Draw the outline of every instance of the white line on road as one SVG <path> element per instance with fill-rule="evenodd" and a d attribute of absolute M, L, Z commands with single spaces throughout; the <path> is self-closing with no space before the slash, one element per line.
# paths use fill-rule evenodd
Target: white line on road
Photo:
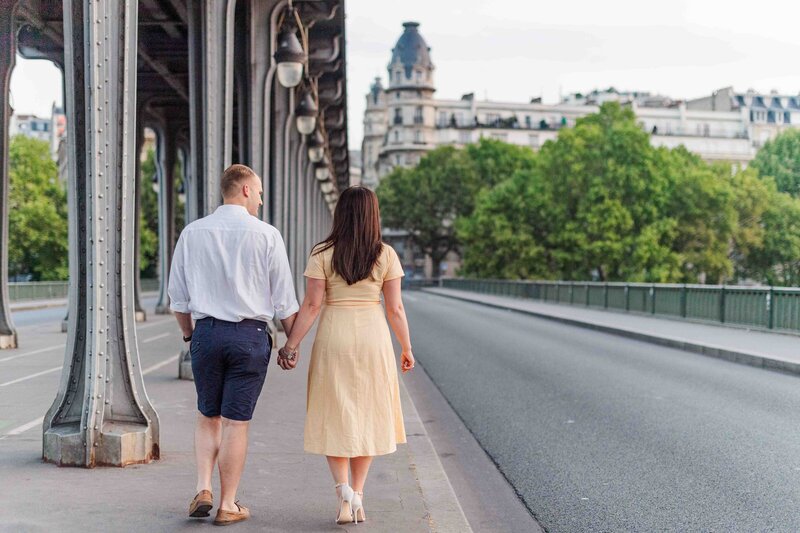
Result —
<path fill-rule="evenodd" d="M 171 332 L 167 332 L 150 338 L 142 341 L 142 344 L 148 343 L 172 335 L 172 333 Z"/>
<path fill-rule="evenodd" d="M 15 428 L 0 437 L 1 441 L 7 437 L 17 435 L 23 433 L 40 425 L 43 423 L 43 416 Z M 176 355 L 149 367 L 142 372 L 143 375 L 147 375 L 167 365 L 176 361 L 181 355 Z M 47 372 L 53 371 L 51 370 Z M 0 386 L 6 385 L 4 384 Z"/>
<path fill-rule="evenodd" d="M 11 360 L 31 355 L 33 355 L 60 348 L 64 348 L 65 344 L 60 344 L 52 346 L 18 354 L 0 359 L 0 362 L 10 361 Z"/>
<path fill-rule="evenodd" d="M 4 383 L 0 383 L 0 387 L 3 387 L 18 383 L 44 375 L 50 373 L 60 370 L 63 366 L 58 366 L 47 370 L 26 376 L 10 381 Z"/>
<path fill-rule="evenodd" d="M 176 361 L 180 357 L 180 353 L 167 359 L 161 362 L 151 366 L 142 372 L 143 375 L 147 375 L 167 365 Z"/>

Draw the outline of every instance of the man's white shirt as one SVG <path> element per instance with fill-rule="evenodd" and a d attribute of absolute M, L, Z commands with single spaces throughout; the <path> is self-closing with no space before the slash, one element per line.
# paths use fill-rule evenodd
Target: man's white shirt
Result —
<path fill-rule="evenodd" d="M 284 241 L 277 229 L 249 214 L 244 207 L 236 205 L 222 205 L 212 214 L 191 223 L 184 228 L 176 245 L 169 278 L 168 293 L 171 301 L 170 307 L 173 311 L 191 314 L 195 320 L 208 317 L 234 322 L 249 319 L 269 321 L 276 317 L 283 320 L 299 310 Z"/>

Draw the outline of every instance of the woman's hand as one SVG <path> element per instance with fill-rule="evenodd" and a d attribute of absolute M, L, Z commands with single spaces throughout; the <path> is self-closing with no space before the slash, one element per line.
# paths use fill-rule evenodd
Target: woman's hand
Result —
<path fill-rule="evenodd" d="M 296 367 L 299 357 L 299 352 L 297 348 L 293 350 L 289 349 L 287 344 L 279 350 L 277 363 L 282 369 L 286 370 L 290 370 Z"/>
<path fill-rule="evenodd" d="M 409 351 L 403 351 L 401 355 L 401 364 L 402 372 L 405 373 L 413 369 L 415 365 L 415 360 L 412 351 L 408 350 Z"/>

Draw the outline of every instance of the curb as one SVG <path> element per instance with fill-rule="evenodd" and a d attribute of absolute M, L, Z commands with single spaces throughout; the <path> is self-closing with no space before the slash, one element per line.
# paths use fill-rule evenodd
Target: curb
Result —
<path fill-rule="evenodd" d="M 469 533 L 473 531 L 469 523 L 437 453 L 405 384 L 400 378 L 400 396 L 404 406 L 407 441 L 406 445 L 410 462 L 409 467 L 412 468 L 427 511 L 429 530 L 436 533 Z"/>
<path fill-rule="evenodd" d="M 497 304 L 461 296 L 423 289 L 426 293 L 504 310 L 511 311 L 588 329 L 663 346 L 673 348 L 763 369 L 800 375 L 800 363 L 778 359 L 771 355 L 755 352 L 746 352 L 734 350 L 712 344 L 702 344 L 682 338 L 662 336 L 645 333 L 620 327 L 613 327 L 594 322 L 558 316 L 508 305 Z"/>

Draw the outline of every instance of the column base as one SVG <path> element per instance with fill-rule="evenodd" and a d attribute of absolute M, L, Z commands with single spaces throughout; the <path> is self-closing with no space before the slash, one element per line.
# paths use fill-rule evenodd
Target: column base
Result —
<path fill-rule="evenodd" d="M 18 347 L 17 340 L 17 336 L 15 331 L 14 333 L 7 335 L 0 335 L 0 349 L 13 349 Z"/>
<path fill-rule="evenodd" d="M 155 313 L 159 315 L 168 315 L 173 314 L 172 310 L 170 309 L 168 305 L 158 305 L 155 310 Z"/>
<path fill-rule="evenodd" d="M 43 441 L 43 459 L 59 466 L 74 466 L 91 468 L 97 466 L 115 466 L 122 467 L 132 464 L 148 463 L 160 457 L 159 443 L 153 442 L 151 427 L 147 425 L 130 423 L 110 422 L 104 423 L 91 458 L 87 458 L 84 442 L 86 442 L 84 433 L 81 429 L 80 422 L 52 427 L 45 431 Z"/>
<path fill-rule="evenodd" d="M 179 359 L 179 379 L 183 380 L 187 380 L 194 381 L 191 363 L 191 355 L 188 349 L 181 351 Z"/>
<path fill-rule="evenodd" d="M 138 322 L 145 322 L 147 318 L 146 316 L 146 312 L 141 310 L 137 310 L 136 312 L 135 310 L 135 321 Z"/>

